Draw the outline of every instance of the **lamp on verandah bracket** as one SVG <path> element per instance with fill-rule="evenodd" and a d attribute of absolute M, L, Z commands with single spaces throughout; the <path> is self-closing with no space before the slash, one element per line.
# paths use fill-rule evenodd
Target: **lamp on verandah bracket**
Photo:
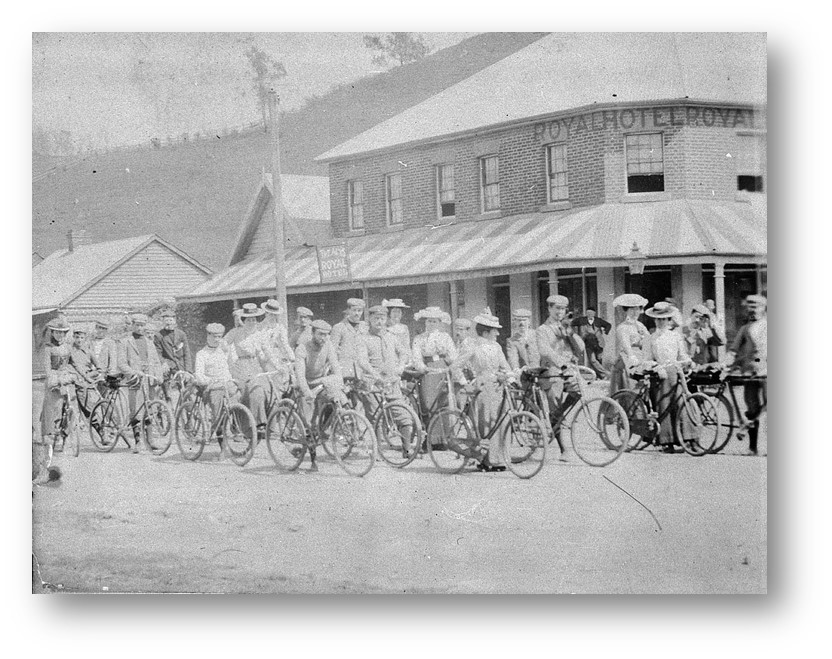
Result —
<path fill-rule="evenodd" d="M 641 275 L 643 274 L 647 258 L 640 250 L 636 242 L 634 242 L 629 254 L 623 258 L 628 264 L 629 271 L 631 275 Z"/>

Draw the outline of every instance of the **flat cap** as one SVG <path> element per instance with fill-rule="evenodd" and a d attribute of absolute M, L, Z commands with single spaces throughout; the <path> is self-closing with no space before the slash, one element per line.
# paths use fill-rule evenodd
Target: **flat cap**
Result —
<path fill-rule="evenodd" d="M 565 296 L 561 295 L 550 295 L 547 299 L 547 304 L 563 307 L 568 307 L 569 303 L 569 299 Z"/>
<path fill-rule="evenodd" d="M 301 317 L 313 317 L 314 313 L 308 308 L 301 306 L 296 309 L 296 316 Z"/>
<path fill-rule="evenodd" d="M 530 310 L 524 309 L 515 309 L 512 313 L 513 318 L 531 318 L 532 314 Z"/>
<path fill-rule="evenodd" d="M 359 298 L 349 298 L 347 301 L 347 307 L 361 307 L 362 309 L 366 306 L 364 300 Z"/>
<path fill-rule="evenodd" d="M 206 326 L 206 332 L 210 334 L 217 334 L 222 335 L 225 333 L 225 329 L 223 325 L 219 323 L 211 323 Z"/>
<path fill-rule="evenodd" d="M 316 319 L 311 324 L 311 328 L 329 332 L 332 328 L 330 324 L 322 319 Z"/>
<path fill-rule="evenodd" d="M 131 315 L 130 319 L 132 323 L 142 323 L 146 324 L 148 321 L 148 315 L 141 313 L 137 313 Z"/>

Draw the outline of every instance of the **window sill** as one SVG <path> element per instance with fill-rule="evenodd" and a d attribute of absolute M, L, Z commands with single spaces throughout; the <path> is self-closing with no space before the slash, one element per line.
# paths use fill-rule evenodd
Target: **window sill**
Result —
<path fill-rule="evenodd" d="M 750 203 L 755 195 L 765 196 L 765 192 L 758 192 L 740 191 L 736 191 L 734 199 L 737 202 Z"/>
<path fill-rule="evenodd" d="M 349 229 L 346 233 L 347 236 L 362 236 L 366 234 L 366 227 L 362 228 L 356 229 Z"/>
<path fill-rule="evenodd" d="M 474 220 L 485 220 L 494 219 L 502 217 L 502 210 L 495 210 L 481 213 L 473 217 Z"/>
<path fill-rule="evenodd" d="M 619 200 L 622 203 L 631 203 L 650 202 L 667 201 L 671 199 L 671 195 L 667 190 L 662 192 L 625 193 Z"/>
<path fill-rule="evenodd" d="M 540 207 L 540 212 L 550 212 L 555 211 L 570 210 L 572 207 L 572 203 L 566 199 L 562 201 L 550 202 Z"/>

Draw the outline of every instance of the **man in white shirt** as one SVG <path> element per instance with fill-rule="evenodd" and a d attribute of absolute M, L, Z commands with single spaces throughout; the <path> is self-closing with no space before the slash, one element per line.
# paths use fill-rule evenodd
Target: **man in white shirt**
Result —
<path fill-rule="evenodd" d="M 215 420 L 220 412 L 223 398 L 227 394 L 232 401 L 237 402 L 240 397 L 240 392 L 230 373 L 229 362 L 234 360 L 236 356 L 233 346 L 228 350 L 222 344 L 222 339 L 225 332 L 224 326 L 218 323 L 213 323 L 206 326 L 206 341 L 207 345 L 198 351 L 195 358 L 194 371 L 194 376 L 196 384 L 205 388 L 209 404 Z"/>

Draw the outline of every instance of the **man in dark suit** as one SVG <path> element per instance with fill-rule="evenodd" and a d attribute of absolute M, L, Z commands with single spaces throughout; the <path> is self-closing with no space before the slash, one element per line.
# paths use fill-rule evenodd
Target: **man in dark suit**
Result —
<path fill-rule="evenodd" d="M 587 307 L 585 315 L 572 321 L 573 328 L 584 341 L 586 348 L 586 354 L 589 365 L 601 379 L 607 378 L 608 374 L 601 362 L 602 355 L 606 338 L 611 329 L 611 324 L 597 316 L 596 311 L 593 307 Z"/>

